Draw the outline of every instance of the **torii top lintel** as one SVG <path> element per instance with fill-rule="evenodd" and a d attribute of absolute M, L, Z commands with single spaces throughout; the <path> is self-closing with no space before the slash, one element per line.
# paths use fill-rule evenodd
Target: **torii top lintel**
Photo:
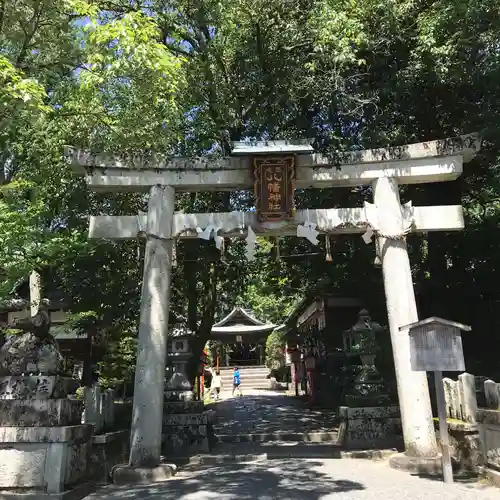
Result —
<path fill-rule="evenodd" d="M 471 160 L 480 149 L 481 140 L 477 133 L 453 138 L 419 143 L 384 149 L 375 149 L 326 155 L 313 152 L 309 140 L 260 142 L 250 143 L 246 141 L 233 144 L 232 156 L 221 158 L 200 157 L 196 158 L 169 157 L 156 154 L 120 155 L 106 155 L 69 147 L 65 148 L 65 155 L 77 174 L 86 175 L 87 182 L 92 189 L 100 191 L 127 191 L 144 192 L 154 185 L 171 185 L 178 191 L 188 192 L 234 190 L 251 188 L 253 184 L 251 167 L 252 157 L 258 154 L 294 154 L 296 167 L 295 188 L 322 188 L 338 186 L 368 185 L 380 177 L 396 177 L 400 184 L 430 183 L 453 180 L 459 177 L 463 170 L 463 163 Z"/>

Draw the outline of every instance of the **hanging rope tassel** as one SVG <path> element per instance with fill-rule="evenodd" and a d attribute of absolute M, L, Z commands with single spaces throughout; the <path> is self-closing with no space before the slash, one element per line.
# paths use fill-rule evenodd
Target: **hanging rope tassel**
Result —
<path fill-rule="evenodd" d="M 380 242 L 379 238 L 376 238 L 375 241 L 375 247 L 376 253 L 374 261 L 374 265 L 378 267 L 381 266 L 380 247 Z"/>
<path fill-rule="evenodd" d="M 177 240 L 174 240 L 172 244 L 172 267 L 176 267 L 177 265 Z"/>
<path fill-rule="evenodd" d="M 334 261 L 333 260 L 331 252 L 331 245 L 330 238 L 327 234 L 325 239 L 326 247 L 326 253 L 325 258 L 326 262 L 330 263 Z"/>
<path fill-rule="evenodd" d="M 220 260 L 225 266 L 229 266 L 229 264 L 227 260 L 225 252 L 226 248 L 226 242 L 224 238 L 223 238 L 220 245 Z"/>

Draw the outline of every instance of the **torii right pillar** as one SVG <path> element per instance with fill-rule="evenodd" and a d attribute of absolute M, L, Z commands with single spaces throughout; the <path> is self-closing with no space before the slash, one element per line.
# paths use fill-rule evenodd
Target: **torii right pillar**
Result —
<path fill-rule="evenodd" d="M 391 339 L 395 368 L 405 448 L 405 455 L 391 461 L 391 465 L 409 470 L 416 470 L 422 465 L 433 468 L 432 461 L 436 469 L 440 467 L 436 459 L 438 454 L 426 373 L 412 371 L 410 360 L 410 339 L 407 331 L 399 331 L 399 326 L 418 321 L 417 309 L 405 234 L 408 223 L 405 219 L 399 196 L 399 185 L 396 177 L 382 177 L 373 182 L 374 201 L 377 212 L 379 226 L 377 234 L 377 247 L 381 261 Z"/>

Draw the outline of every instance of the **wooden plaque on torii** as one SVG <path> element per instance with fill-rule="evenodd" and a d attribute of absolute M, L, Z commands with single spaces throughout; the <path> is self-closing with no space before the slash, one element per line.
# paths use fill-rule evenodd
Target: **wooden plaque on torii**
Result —
<path fill-rule="evenodd" d="M 292 219 L 295 214 L 294 199 L 295 177 L 295 155 L 288 155 L 286 156 L 257 156 L 253 158 L 254 191 L 256 200 L 256 211 L 259 222 L 265 222 L 269 221 L 276 222 Z"/>

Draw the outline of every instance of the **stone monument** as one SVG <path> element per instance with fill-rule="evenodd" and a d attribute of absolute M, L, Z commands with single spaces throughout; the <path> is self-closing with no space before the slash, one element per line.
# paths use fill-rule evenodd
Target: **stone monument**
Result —
<path fill-rule="evenodd" d="M 402 445 L 401 436 L 401 424 L 399 406 L 391 405 L 391 401 L 383 379 L 375 365 L 376 356 L 379 349 L 377 337 L 386 330 L 380 325 L 372 320 L 367 310 L 363 309 L 359 312 L 358 321 L 344 335 L 344 345 L 347 356 L 351 357 L 355 356 L 360 358 L 361 364 L 357 375 L 352 385 L 347 390 L 345 396 L 345 406 L 340 407 L 339 414 L 341 421 L 339 432 L 340 437 L 346 447 L 351 448 L 387 448 Z"/>
<path fill-rule="evenodd" d="M 81 425 L 82 402 L 66 397 L 77 389 L 78 384 L 73 378 L 65 376 L 63 358 L 54 339 L 50 333 L 50 317 L 44 305 L 40 304 L 35 315 L 15 322 L 11 327 L 24 333 L 8 335 L 0 350 L 0 498 L 19 498 L 19 494 L 23 492 L 23 498 L 61 498 L 65 492 L 72 490 L 73 497 L 81 498 L 88 493 L 89 486 L 83 482 L 86 478 L 90 456 L 92 433 L 92 425 Z"/>

